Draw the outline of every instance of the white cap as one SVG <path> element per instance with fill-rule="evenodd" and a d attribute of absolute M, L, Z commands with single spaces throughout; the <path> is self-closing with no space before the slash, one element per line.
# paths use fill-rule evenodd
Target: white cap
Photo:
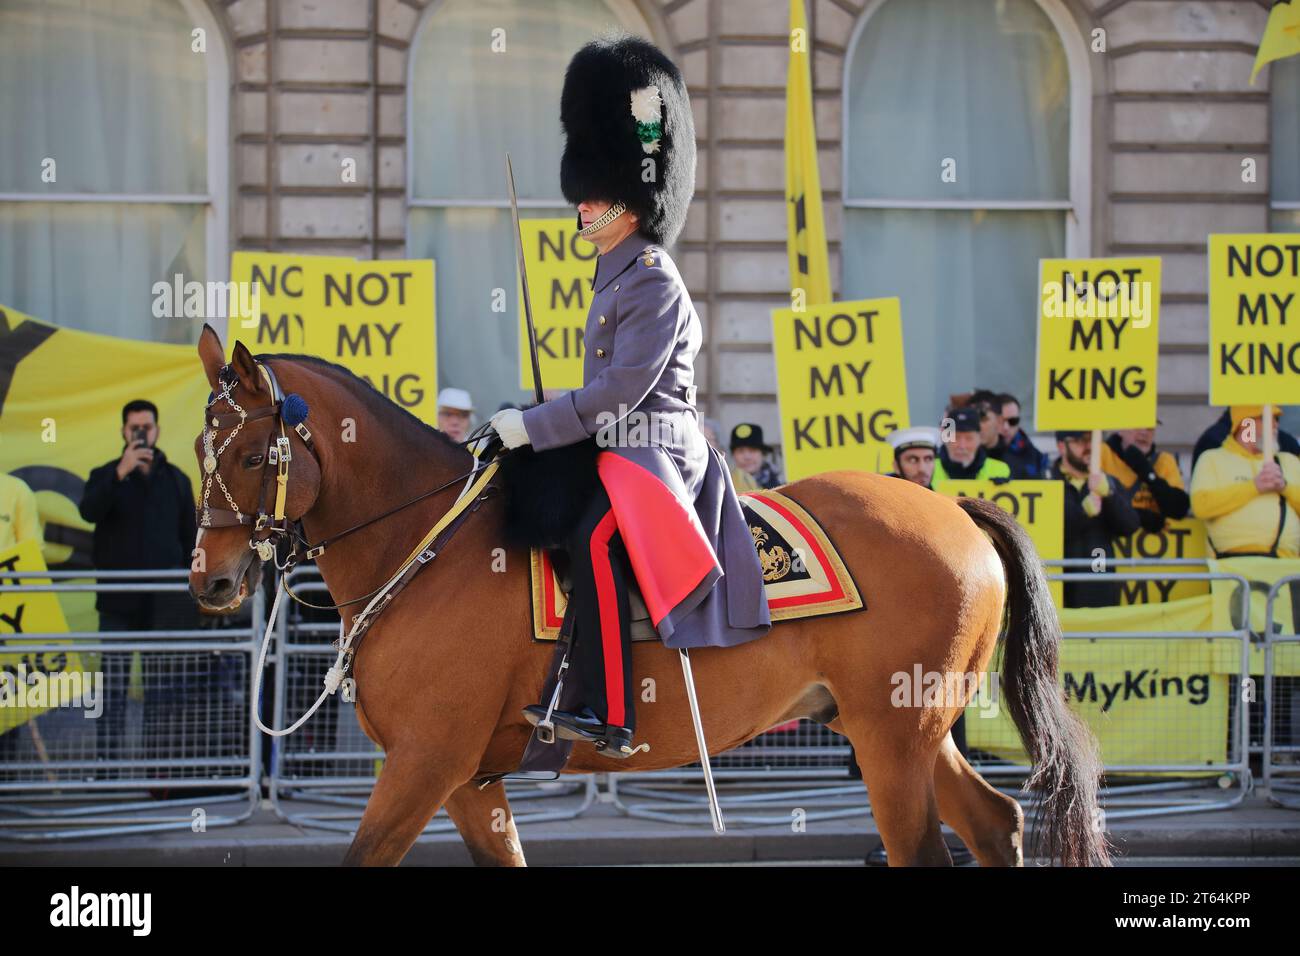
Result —
<path fill-rule="evenodd" d="M 471 397 L 467 390 L 458 388 L 448 387 L 441 390 L 438 396 L 437 404 L 439 409 L 445 408 L 457 410 L 470 411 L 474 410 Z"/>
<path fill-rule="evenodd" d="M 896 454 L 909 448 L 918 447 L 929 447 L 937 452 L 941 443 L 940 429 L 933 427 L 921 426 L 905 429 L 899 429 L 889 434 L 887 440 Z"/>

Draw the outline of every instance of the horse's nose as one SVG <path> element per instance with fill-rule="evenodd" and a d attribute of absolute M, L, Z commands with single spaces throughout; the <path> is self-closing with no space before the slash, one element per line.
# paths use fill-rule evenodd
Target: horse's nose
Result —
<path fill-rule="evenodd" d="M 215 598 L 229 595 L 234 589 L 234 579 L 230 577 L 217 577 L 209 580 L 208 586 L 201 591 L 201 596 L 210 601 Z"/>

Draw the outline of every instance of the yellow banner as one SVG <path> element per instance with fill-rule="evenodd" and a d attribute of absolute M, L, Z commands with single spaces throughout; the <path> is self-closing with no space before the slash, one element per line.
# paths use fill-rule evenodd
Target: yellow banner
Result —
<path fill-rule="evenodd" d="M 0 735 L 55 707 L 81 701 L 85 690 L 91 690 L 93 675 L 84 672 L 81 656 L 75 652 L 45 651 L 0 652 Z M 29 593 L 3 592 L 0 596 L 0 635 L 10 636 L 33 633 L 61 633 L 69 630 L 57 596 L 52 592 Z M 44 571 L 46 567 L 37 542 L 29 540 L 0 553 L 0 571 Z M 23 585 L 50 584 L 49 578 L 22 578 Z M 16 583 L 11 579 L 4 584 Z"/>
<path fill-rule="evenodd" d="M 576 224 L 573 218 L 523 219 L 520 223 L 538 350 L 541 378 L 546 389 L 575 389 L 583 386 L 583 334 L 592 295 L 592 278 L 598 251 L 595 245 L 577 236 Z M 520 290 L 519 344 L 520 387 L 531 393 L 534 389 L 527 329 Z"/>
<path fill-rule="evenodd" d="M 1105 766 L 1200 765 L 1227 761 L 1228 700 L 1236 688 L 1228 674 L 1219 669 L 1219 655 L 1203 640 L 1107 640 L 1064 640 L 1061 650 L 1059 669 L 1061 683 L 1071 709 L 1081 716 L 1097 737 Z M 968 707 L 965 727 L 968 746 L 1019 764 L 1027 763 L 1019 738 L 998 694 L 990 693 L 976 706 Z M 1089 624 L 1088 630 L 1116 630 L 1115 621 L 1089 617 L 1097 610 L 1127 610 L 1115 609 L 1071 609 L 1062 613 L 1063 619 L 1073 617 L 1072 625 Z"/>
<path fill-rule="evenodd" d="M 193 488 L 199 488 L 199 472 L 191 444 L 198 431 L 209 388 L 195 347 L 142 342 L 59 328 L 0 306 L 0 368 L 9 374 L 0 374 L 0 457 L 6 470 L 25 480 L 36 495 L 46 535 L 46 566 L 90 567 L 92 526 L 80 518 L 79 507 L 86 478 L 94 468 L 120 458 L 123 450 L 120 410 L 128 401 L 143 397 L 159 407 L 159 445 L 170 462 L 189 474 Z M 96 630 L 93 593 L 59 594 L 65 615 L 74 630 Z"/>
<path fill-rule="evenodd" d="M 1277 403 L 1300 404 L 1300 260 L 1300 242 L 1286 234 L 1258 234 L 1254 235 L 1211 235 L 1208 239 L 1210 335 L 1210 404 L 1218 405 Z"/>
<path fill-rule="evenodd" d="M 346 367 L 397 404 L 428 423 L 437 425 L 436 339 L 434 263 L 430 260 L 390 260 L 360 261 L 344 258 L 261 253 L 235 253 L 232 257 L 232 280 L 259 284 L 261 315 L 255 330 L 243 328 L 243 320 L 231 317 L 225 342 L 228 356 L 239 339 L 255 354 L 266 352 L 309 353 Z"/>
<path fill-rule="evenodd" d="M 773 310 L 774 346 L 784 454 L 789 481 L 832 470 L 847 469 L 886 472 L 892 468 L 893 455 L 886 438 L 894 429 L 909 427 L 909 418 L 899 300 L 890 298 L 810 306 L 801 313 L 791 309 Z"/>
<path fill-rule="evenodd" d="M 1181 559 L 1205 558 L 1208 554 L 1208 543 L 1203 522 L 1194 518 L 1167 520 L 1160 532 L 1139 531 L 1135 535 L 1113 539 L 1116 558 L 1115 571 L 1140 573 L 1157 573 L 1160 569 L 1135 567 L 1124 560 Z M 1122 604 L 1164 602 L 1209 593 L 1209 581 L 1182 581 L 1168 579 L 1156 581 L 1120 581 Z M 1209 569 L 1205 566 L 1188 566 L 1169 569 L 1171 574 L 1204 573 Z"/>
<path fill-rule="evenodd" d="M 803 0 L 791 0 L 789 41 L 790 45 L 786 90 L 785 162 L 788 254 L 793 304 L 804 306 L 828 303 L 832 298 L 827 241 L 825 231 L 812 96 L 810 62 L 813 41 L 808 30 Z"/>
<path fill-rule="evenodd" d="M 1038 557 L 1043 560 L 1061 559 L 1064 555 L 1063 498 L 1064 487 L 1062 482 L 1051 480 L 1022 480 L 999 483 L 986 480 L 947 480 L 934 483 L 934 490 L 941 494 L 956 497 L 976 497 L 990 500 L 1012 515 L 1033 540 Z M 1048 582 L 1058 609 L 1063 603 L 1063 582 Z"/>
<path fill-rule="evenodd" d="M 1040 291 L 1036 374 L 1035 423 L 1038 431 L 1155 427 L 1156 422 L 1158 338 L 1161 262 L 1159 258 L 1107 259 L 1040 259 L 1039 282 Z"/>

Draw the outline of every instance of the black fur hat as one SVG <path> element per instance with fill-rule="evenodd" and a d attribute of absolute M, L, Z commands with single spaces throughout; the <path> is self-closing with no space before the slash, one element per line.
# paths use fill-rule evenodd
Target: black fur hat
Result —
<path fill-rule="evenodd" d="M 566 199 L 575 205 L 588 200 L 622 201 L 639 217 L 639 229 L 656 244 L 671 245 L 682 229 L 694 190 L 696 153 L 693 119 L 685 83 L 675 66 L 657 47 L 640 37 L 616 32 L 589 42 L 574 55 L 566 72 L 561 101 L 561 120 L 567 139 L 561 163 L 561 188 Z"/>

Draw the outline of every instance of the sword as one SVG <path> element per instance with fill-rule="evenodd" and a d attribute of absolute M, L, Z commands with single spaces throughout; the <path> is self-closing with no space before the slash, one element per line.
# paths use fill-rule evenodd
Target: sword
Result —
<path fill-rule="evenodd" d="M 537 339 L 532 314 L 524 251 L 516 193 L 510 157 L 507 152 L 506 165 L 508 190 L 513 222 L 517 259 L 521 282 L 522 300 L 528 335 L 532 370 L 536 400 L 539 405 L 545 401 L 542 386 L 538 353 Z"/>
<path fill-rule="evenodd" d="M 725 824 L 723 820 L 714 782 L 707 746 L 703 730 L 689 656 L 686 647 L 679 650 L 689 705 L 694 726 L 709 802 L 710 812 L 714 829 L 717 834 L 725 834 Z"/>

